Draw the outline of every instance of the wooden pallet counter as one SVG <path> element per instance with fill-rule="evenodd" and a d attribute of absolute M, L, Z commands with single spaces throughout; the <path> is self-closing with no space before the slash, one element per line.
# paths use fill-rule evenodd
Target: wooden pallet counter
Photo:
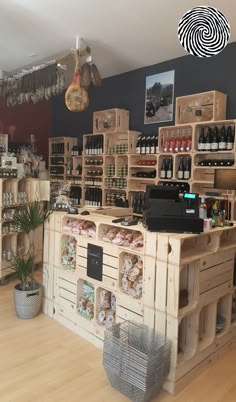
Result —
<path fill-rule="evenodd" d="M 236 248 L 236 226 L 215 229 L 198 235 L 148 232 L 141 224 L 130 227 L 126 227 L 112 223 L 113 217 L 106 215 L 100 215 L 99 211 L 91 210 L 89 215 L 71 215 L 56 211 L 45 225 L 44 244 L 44 312 L 100 348 L 103 344 L 104 331 L 116 323 L 126 320 L 131 320 L 153 327 L 172 341 L 172 347 L 170 372 L 165 387 L 169 392 L 174 393 L 189 381 L 194 373 L 232 344 L 236 336 L 236 304 L 233 280 Z M 106 213 L 115 214 L 115 210 L 107 210 Z"/>

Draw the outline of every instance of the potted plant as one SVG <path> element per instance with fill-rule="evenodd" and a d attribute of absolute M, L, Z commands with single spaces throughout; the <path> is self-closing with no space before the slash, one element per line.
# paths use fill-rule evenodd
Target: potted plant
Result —
<path fill-rule="evenodd" d="M 33 318 L 39 314 L 42 300 L 42 285 L 35 281 L 34 276 L 35 246 L 35 232 L 48 218 L 52 211 L 42 204 L 37 201 L 26 204 L 21 208 L 15 211 L 13 216 L 12 223 L 18 231 L 26 234 L 29 240 L 29 246 L 27 251 L 18 250 L 17 254 L 13 255 L 13 262 L 12 269 L 16 272 L 16 276 L 21 281 L 14 288 L 14 299 L 16 314 L 18 318 L 25 319 Z"/>

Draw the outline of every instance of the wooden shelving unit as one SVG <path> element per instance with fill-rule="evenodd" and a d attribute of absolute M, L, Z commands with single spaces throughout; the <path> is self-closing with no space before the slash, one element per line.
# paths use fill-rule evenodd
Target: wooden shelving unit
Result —
<path fill-rule="evenodd" d="M 109 322 L 120 322 L 130 320 L 153 327 L 172 341 L 171 362 L 171 369 L 164 388 L 174 394 L 191 381 L 193 373 L 199 372 L 199 368 L 218 356 L 236 340 L 236 318 L 235 295 L 236 291 L 233 280 L 236 246 L 236 226 L 215 229 L 199 235 L 156 233 L 149 232 L 140 224 L 124 230 L 129 239 L 135 234 L 140 241 L 139 246 L 135 249 L 130 241 L 121 243 L 121 238 L 114 238 L 114 234 L 124 229 L 121 225 L 112 223 L 114 217 L 102 216 L 95 211 L 90 210 L 90 216 L 76 216 L 56 212 L 50 217 L 50 221 L 45 227 L 45 238 L 48 244 L 54 244 L 54 249 L 45 245 L 44 254 L 44 312 L 99 347 L 103 345 L 104 332 L 105 326 L 100 324 L 104 317 L 109 317 Z M 94 279 L 88 272 L 88 248 L 92 245 L 103 247 L 102 279 Z M 73 238 L 71 249 L 76 257 L 73 272 L 64 265 L 60 243 Z M 85 303 L 82 290 L 84 283 L 88 283 L 94 291 L 94 302 L 89 304 L 89 319 L 80 314 L 81 303 Z M 109 307 L 99 317 L 101 302 L 101 292 L 111 301 L 111 293 L 116 306 L 114 311 Z M 115 215 L 115 209 L 109 212 Z"/>
<path fill-rule="evenodd" d="M 50 182 L 45 180 L 29 178 L 27 179 L 0 179 L 0 233 L 1 253 L 0 278 L 2 278 L 13 272 L 11 268 L 13 254 L 17 253 L 19 249 L 28 252 L 29 241 L 26 235 L 17 231 L 11 224 L 11 218 L 14 213 L 15 209 L 19 208 L 26 203 L 36 200 L 41 201 L 49 201 L 50 197 Z M 42 262 L 43 236 L 43 228 L 41 227 L 36 232 L 36 256 L 35 263 Z"/>

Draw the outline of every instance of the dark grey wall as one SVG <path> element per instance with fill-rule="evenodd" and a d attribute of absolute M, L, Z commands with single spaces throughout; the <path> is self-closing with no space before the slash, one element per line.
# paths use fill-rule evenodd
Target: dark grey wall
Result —
<path fill-rule="evenodd" d="M 205 59 L 195 57 L 189 55 L 158 64 L 146 67 L 123 74 L 104 79 L 102 85 L 101 89 L 92 88 L 89 92 L 90 98 L 90 106 L 84 113 L 74 113 L 69 111 L 65 106 L 63 94 L 54 98 L 52 110 L 53 116 L 52 120 L 53 136 L 80 136 L 85 133 L 92 133 L 92 115 L 94 111 L 118 107 L 130 110 L 130 128 L 147 133 L 157 132 L 159 126 L 166 125 L 165 123 L 144 125 L 145 82 L 145 77 L 154 74 L 171 70 L 175 70 L 175 97 L 211 90 L 218 90 L 228 95 L 227 108 L 227 118 L 232 118 L 236 117 L 236 41 L 226 47 L 222 53 L 217 56 Z M 167 122 L 167 125 L 175 124 L 173 122 Z"/>

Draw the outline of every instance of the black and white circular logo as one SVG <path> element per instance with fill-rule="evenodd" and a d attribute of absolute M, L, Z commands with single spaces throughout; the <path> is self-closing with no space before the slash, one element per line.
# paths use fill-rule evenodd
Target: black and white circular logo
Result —
<path fill-rule="evenodd" d="M 230 37 L 230 26 L 228 21 L 222 12 L 215 8 L 206 6 L 199 6 L 193 8 L 184 14 L 179 23 L 178 30 L 178 37 L 181 44 L 189 54 L 199 57 L 211 57 L 220 53 L 226 46 Z"/>

